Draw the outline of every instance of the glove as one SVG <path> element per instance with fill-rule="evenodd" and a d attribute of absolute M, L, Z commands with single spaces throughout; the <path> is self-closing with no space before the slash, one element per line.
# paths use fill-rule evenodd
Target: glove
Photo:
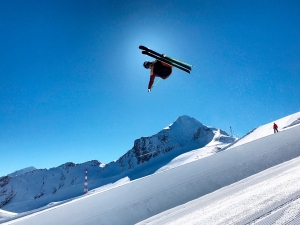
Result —
<path fill-rule="evenodd" d="M 151 92 L 151 89 L 148 89 L 148 92 Z"/>

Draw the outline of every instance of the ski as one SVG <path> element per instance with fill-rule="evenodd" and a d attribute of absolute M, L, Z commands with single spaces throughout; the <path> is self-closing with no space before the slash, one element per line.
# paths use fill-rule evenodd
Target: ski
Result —
<path fill-rule="evenodd" d="M 165 58 L 173 63 L 175 63 L 182 67 L 187 68 L 185 69 L 191 70 L 193 66 L 193 65 L 188 64 L 172 58 L 165 56 L 167 57 L 163 57 L 163 54 L 157 53 L 157 52 L 150 49 L 144 46 L 140 45 L 139 48 L 140 49 L 153 54 L 159 57 L 161 57 Z"/>
<path fill-rule="evenodd" d="M 170 61 L 167 59 L 166 58 L 155 55 L 147 51 L 142 51 L 142 54 L 147 55 L 156 59 L 167 64 L 177 68 L 188 73 L 190 73 L 190 70 L 179 65 L 174 63 L 175 62 Z"/>
<path fill-rule="evenodd" d="M 193 66 L 193 65 L 188 64 L 180 61 L 173 58 L 167 57 L 167 56 L 163 58 L 165 58 L 172 62 L 177 64 L 189 70 L 191 70 Z M 149 52 L 157 56 L 162 57 L 163 57 L 163 54 L 157 53 L 157 52 L 146 47 L 141 45 L 140 47 L 139 45 L 139 49 Z"/>

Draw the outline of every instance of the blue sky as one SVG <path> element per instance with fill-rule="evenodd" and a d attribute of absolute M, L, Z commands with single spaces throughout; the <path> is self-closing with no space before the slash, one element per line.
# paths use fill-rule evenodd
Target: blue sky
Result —
<path fill-rule="evenodd" d="M 300 41 L 300 1 L 262 1 L 258 0 L 232 1 L 183 1 L 179 0 L 165 1 L 155 0 L 151 1 L 75 1 L 19 1 L 0 1 L 0 72 L 0 176 L 28 166 L 39 168 L 49 168 L 58 166 L 66 162 L 80 163 L 96 159 L 106 164 L 117 159 L 133 147 L 134 140 L 144 136 L 153 135 L 174 121 L 178 116 L 187 115 L 195 118 L 206 125 L 222 129 L 229 133 L 230 125 L 239 138 L 256 127 L 296 112 L 300 111 Z M 175 69 L 169 78 L 160 82 L 148 93 L 149 72 L 143 68 L 142 63 L 150 59 L 140 53 L 138 45 L 144 45 L 170 56 L 195 65 L 190 75 Z"/>

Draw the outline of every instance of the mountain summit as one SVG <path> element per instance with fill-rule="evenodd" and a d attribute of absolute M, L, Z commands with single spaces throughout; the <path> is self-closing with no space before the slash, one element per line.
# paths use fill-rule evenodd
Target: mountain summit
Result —
<path fill-rule="evenodd" d="M 134 141 L 134 147 L 116 161 L 107 164 L 103 164 L 96 160 L 80 164 L 69 162 L 55 168 L 35 170 L 30 170 L 26 173 L 20 173 L 16 176 L 8 175 L 0 178 L 0 207 L 2 209 L 14 212 L 22 212 L 27 211 L 44 206 L 52 202 L 63 201 L 83 194 L 85 174 L 84 170 L 88 168 L 89 190 L 116 182 L 121 179 L 127 177 L 131 180 L 137 179 L 155 173 L 165 166 L 171 161 L 180 155 L 196 149 L 200 149 L 206 146 L 212 146 L 206 150 L 214 153 L 215 146 L 220 149 L 234 142 L 235 138 L 230 137 L 227 133 L 219 129 L 208 127 L 191 117 L 187 116 L 180 116 L 171 124 L 156 134 L 148 137 L 142 137 Z"/>

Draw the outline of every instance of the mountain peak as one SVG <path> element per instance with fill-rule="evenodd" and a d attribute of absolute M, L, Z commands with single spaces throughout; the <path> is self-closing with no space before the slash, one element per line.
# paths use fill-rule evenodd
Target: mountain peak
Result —
<path fill-rule="evenodd" d="M 79 164 L 68 162 L 54 168 L 42 170 L 38 170 L 34 173 L 12 177 L 7 176 L 0 179 L 0 193 L 4 193 L 0 198 L 0 207 L 11 211 L 20 212 L 33 209 L 37 206 L 51 202 L 61 201 L 79 195 L 83 193 L 83 183 L 85 179 L 85 174 L 84 169 L 87 168 L 89 177 L 89 189 L 93 189 L 106 184 L 113 183 L 127 176 L 130 180 L 137 179 L 155 172 L 167 164 L 177 156 L 192 150 L 202 148 L 217 139 L 218 143 L 222 142 L 221 138 L 221 132 L 214 128 L 207 127 L 195 119 L 186 115 L 177 118 L 171 125 L 157 133 L 149 137 L 142 137 L 134 141 L 134 147 L 117 160 L 106 165 L 101 164 L 98 160 L 94 160 Z M 16 189 L 12 187 L 17 186 L 22 182 L 22 187 Z M 227 137 L 229 143 L 235 140 L 233 138 Z"/>
<path fill-rule="evenodd" d="M 191 129 L 201 127 L 204 125 L 198 121 L 194 118 L 186 115 L 183 115 L 179 117 L 174 122 L 164 129 L 170 129 L 174 130 L 181 129 Z"/>
<path fill-rule="evenodd" d="M 36 170 L 36 168 L 32 166 L 26 168 L 19 170 L 18 170 L 10 174 L 8 174 L 8 176 L 13 177 L 19 176 L 32 171 Z"/>

